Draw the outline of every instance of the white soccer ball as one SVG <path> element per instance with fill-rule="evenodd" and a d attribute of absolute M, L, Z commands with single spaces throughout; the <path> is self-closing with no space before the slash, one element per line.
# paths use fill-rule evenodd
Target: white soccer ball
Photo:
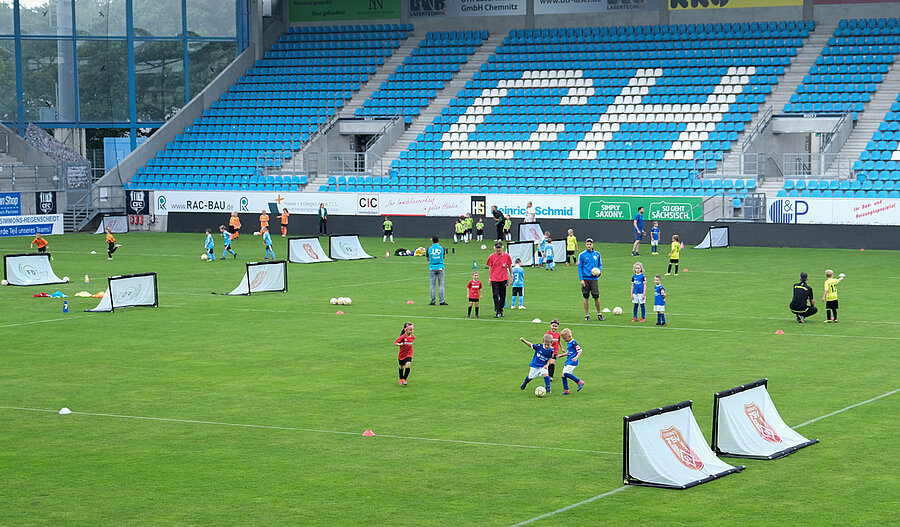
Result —
<path fill-rule="evenodd" d="M 253 233 L 254 236 L 259 236 L 260 234 L 260 232 L 258 231 L 256 231 L 254 232 Z"/>
<path fill-rule="evenodd" d="M 603 308 L 602 311 L 604 313 L 609 313 L 610 311 L 610 309 L 608 308 Z"/>
<path fill-rule="evenodd" d="M 623 311 L 623 309 L 622 308 L 617 306 L 612 311 L 614 315 L 622 315 Z"/>
<path fill-rule="evenodd" d="M 546 389 L 542 386 L 539 386 L 535 388 L 534 393 L 536 397 L 541 398 L 545 397 L 546 393 Z"/>
<path fill-rule="evenodd" d="M 839 278 L 843 278 L 847 275 L 844 273 L 840 273 L 839 276 Z"/>
<path fill-rule="evenodd" d="M 70 280 L 71 279 L 67 276 L 64 276 L 63 279 L 64 282 L 68 283 Z"/>
<path fill-rule="evenodd" d="M 95 255 L 98 253 L 95 251 L 91 251 L 92 256 L 93 255 Z"/>
<path fill-rule="evenodd" d="M 336 298 L 331 298 L 330 301 L 331 304 L 334 305 L 338 304 L 338 299 Z"/>
<path fill-rule="evenodd" d="M 340 305 L 344 305 L 346 301 L 347 300 L 343 297 L 338 297 L 337 302 Z"/>
<path fill-rule="evenodd" d="M 483 250 L 487 249 L 487 246 L 483 244 L 481 246 L 482 251 Z"/>
<path fill-rule="evenodd" d="M 208 260 L 208 255 L 206 254 L 202 254 L 201 256 L 201 260 L 206 261 L 204 260 Z"/>
<path fill-rule="evenodd" d="M 1 282 L 0 280 L 0 285 L 5 286 L 9 285 L 8 281 L 4 279 Z"/>
<path fill-rule="evenodd" d="M 350 297 L 345 297 L 344 302 L 345 305 L 351 305 L 352 301 Z"/>
<path fill-rule="evenodd" d="M 596 267 L 591 270 L 591 274 L 594 276 L 599 276 L 601 273 L 600 269 L 597 267 Z"/>

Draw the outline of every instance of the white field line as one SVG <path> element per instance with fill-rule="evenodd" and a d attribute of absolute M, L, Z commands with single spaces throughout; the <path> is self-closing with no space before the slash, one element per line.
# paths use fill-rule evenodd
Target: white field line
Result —
<path fill-rule="evenodd" d="M 538 521 L 595 501 L 622 491 L 630 487 L 626 485 L 613 490 L 561 508 L 529 519 L 515 524 L 511 527 L 518 527 L 530 524 Z M 800 428 L 818 421 L 838 414 L 851 409 L 877 400 L 891 395 L 900 392 L 900 389 L 896 389 L 867 400 L 851 405 L 839 410 L 829 413 L 793 427 L 795 429 Z"/>
<path fill-rule="evenodd" d="M 0 325 L 0 329 L 4 328 L 15 327 L 34 324 L 46 323 L 73 319 L 75 317 L 64 317 L 62 318 L 48 319 L 23 322 L 17 323 L 13 323 Z"/>
<path fill-rule="evenodd" d="M 262 425 L 200 420 L 155 417 L 102 413 L 72 411 L 72 415 L 78 415 L 167 422 L 211 425 L 233 427 L 278 430 L 341 435 L 362 436 L 362 432 L 353 432 L 267 425 Z M 539 450 L 546 450 L 593 454 L 620 455 L 622 452 L 611 452 L 592 450 L 542 446 L 498 443 L 449 439 L 405 436 L 384 434 L 380 434 L 373 437 L 463 444 Z M 22 407 L 0 406 L 1 409 L 53 413 L 57 413 L 57 410 Z"/>

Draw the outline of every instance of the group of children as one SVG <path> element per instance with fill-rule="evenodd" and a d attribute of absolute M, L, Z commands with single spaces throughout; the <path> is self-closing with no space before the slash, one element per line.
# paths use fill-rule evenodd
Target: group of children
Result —
<path fill-rule="evenodd" d="M 229 253 L 236 259 L 236 253 L 232 248 L 233 241 L 238 239 L 242 225 L 237 212 L 232 212 L 229 221 L 229 226 L 220 225 L 219 230 L 223 238 L 224 246 L 221 260 L 225 260 Z M 260 227 L 259 234 L 262 236 L 265 248 L 265 259 L 275 260 L 276 256 L 269 230 L 270 217 L 264 209 L 259 217 Z M 206 238 L 204 247 L 208 261 L 215 261 L 215 246 L 211 228 L 206 230 Z M 290 215 L 288 209 L 284 208 L 280 216 L 281 230 L 281 236 L 286 238 Z"/>
<path fill-rule="evenodd" d="M 519 340 L 533 349 L 534 354 L 529 365 L 529 371 L 519 389 L 524 390 L 531 381 L 539 376 L 543 377 L 546 393 L 551 394 L 551 385 L 555 371 L 555 365 L 558 358 L 566 357 L 562 375 L 563 391 L 560 395 L 570 395 L 568 381 L 571 380 L 576 383 L 576 391 L 580 391 L 586 383 L 574 375 L 574 370 L 578 366 L 583 350 L 574 338 L 570 329 L 566 328 L 559 332 L 559 320 L 554 318 L 551 322 L 549 330 L 543 335 L 541 343 L 532 344 L 523 337 Z M 559 353 L 561 339 L 567 343 L 567 350 L 563 353 Z"/>
<path fill-rule="evenodd" d="M 645 304 L 646 300 L 647 282 L 642 263 L 637 261 L 633 266 L 633 274 L 631 280 L 631 295 L 633 306 L 633 318 L 632 322 L 645 322 L 646 318 L 646 309 Z M 666 326 L 665 312 L 666 298 L 666 291 L 661 282 L 661 276 L 657 274 L 654 278 L 654 302 L 653 309 L 657 315 L 657 320 L 656 325 L 661 326 Z M 638 308 L 640 308 L 640 318 L 638 318 Z"/>
<path fill-rule="evenodd" d="M 454 226 L 454 243 L 462 242 L 467 243 L 474 240 L 483 241 L 484 237 L 484 218 L 478 218 L 477 223 L 470 212 L 458 218 Z M 507 220 L 505 232 L 508 233 L 511 226 L 511 221 Z"/>

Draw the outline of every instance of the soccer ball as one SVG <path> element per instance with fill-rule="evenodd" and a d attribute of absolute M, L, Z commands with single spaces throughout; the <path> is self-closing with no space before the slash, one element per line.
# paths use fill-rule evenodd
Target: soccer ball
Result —
<path fill-rule="evenodd" d="M 93 255 L 95 255 L 98 253 L 95 251 L 91 251 L 92 256 Z"/>
<path fill-rule="evenodd" d="M 258 231 L 256 231 L 254 232 L 253 233 L 254 236 L 259 236 L 260 234 L 260 232 Z"/>
<path fill-rule="evenodd" d="M 483 244 L 481 246 L 482 251 L 483 250 L 487 249 L 487 246 Z"/>
<path fill-rule="evenodd" d="M 602 311 L 604 313 L 609 313 L 610 311 L 610 309 L 608 308 L 603 308 Z"/>
<path fill-rule="evenodd" d="M 338 304 L 338 299 L 336 298 L 331 298 L 330 301 L 331 304 L 334 305 Z"/>
<path fill-rule="evenodd" d="M 537 388 L 536 386 L 534 393 L 536 397 L 541 398 L 545 397 L 546 393 L 546 389 L 542 386 L 538 386 Z"/>
<path fill-rule="evenodd" d="M 344 297 L 340 297 L 336 300 L 339 305 L 343 305 L 346 303 L 346 299 Z"/>
<path fill-rule="evenodd" d="M 596 267 L 591 270 L 591 274 L 594 276 L 600 276 L 601 272 L 599 268 L 597 267 Z"/>
<path fill-rule="evenodd" d="M 351 305 L 352 301 L 350 297 L 345 297 L 344 300 L 344 304 L 347 305 Z"/>
<path fill-rule="evenodd" d="M 8 281 L 4 279 L 5 280 L 0 281 L 0 285 L 5 286 L 9 285 Z"/>
<path fill-rule="evenodd" d="M 204 260 L 208 260 L 208 255 L 206 254 L 202 254 L 201 256 L 201 260 L 206 261 Z"/>
<path fill-rule="evenodd" d="M 624 310 L 620 307 L 618 306 L 613 309 L 613 314 L 616 315 L 622 315 L 623 311 Z"/>
<path fill-rule="evenodd" d="M 67 276 L 64 276 L 63 279 L 64 282 L 68 283 L 70 280 L 71 279 Z"/>

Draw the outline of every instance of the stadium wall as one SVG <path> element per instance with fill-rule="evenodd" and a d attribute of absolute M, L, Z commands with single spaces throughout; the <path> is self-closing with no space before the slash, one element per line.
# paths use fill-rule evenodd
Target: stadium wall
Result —
<path fill-rule="evenodd" d="M 900 229 L 895 226 L 815 225 L 727 222 L 683 222 L 671 221 L 661 223 L 663 245 L 671 239 L 671 234 L 678 234 L 686 246 L 696 245 L 705 237 L 710 226 L 729 226 L 732 246 L 857 249 L 900 249 Z M 541 219 L 540 224 L 556 239 L 563 239 L 568 228 L 573 228 L 580 242 L 590 235 L 596 242 L 611 243 L 629 243 L 633 241 L 631 221 L 609 220 Z M 421 238 L 420 246 L 436 233 L 443 240 L 452 240 L 454 217 L 410 217 L 392 216 L 395 236 L 403 238 Z M 227 224 L 228 215 L 224 213 L 179 213 L 169 212 L 166 224 L 168 232 L 203 233 L 206 228 L 217 229 L 219 225 Z M 328 220 L 328 233 L 357 233 L 362 236 L 382 236 L 382 220 L 380 216 L 332 216 Z M 291 215 L 289 236 L 314 235 L 318 232 L 317 215 Z M 245 235 L 255 231 L 254 220 L 248 217 L 243 219 Z M 493 239 L 493 223 L 486 222 L 485 239 Z M 643 240 L 647 246 L 644 250 L 649 252 L 649 236 Z M 276 219 L 272 224 L 277 228 L 278 224 Z M 515 220 L 515 226 L 522 220 Z"/>

